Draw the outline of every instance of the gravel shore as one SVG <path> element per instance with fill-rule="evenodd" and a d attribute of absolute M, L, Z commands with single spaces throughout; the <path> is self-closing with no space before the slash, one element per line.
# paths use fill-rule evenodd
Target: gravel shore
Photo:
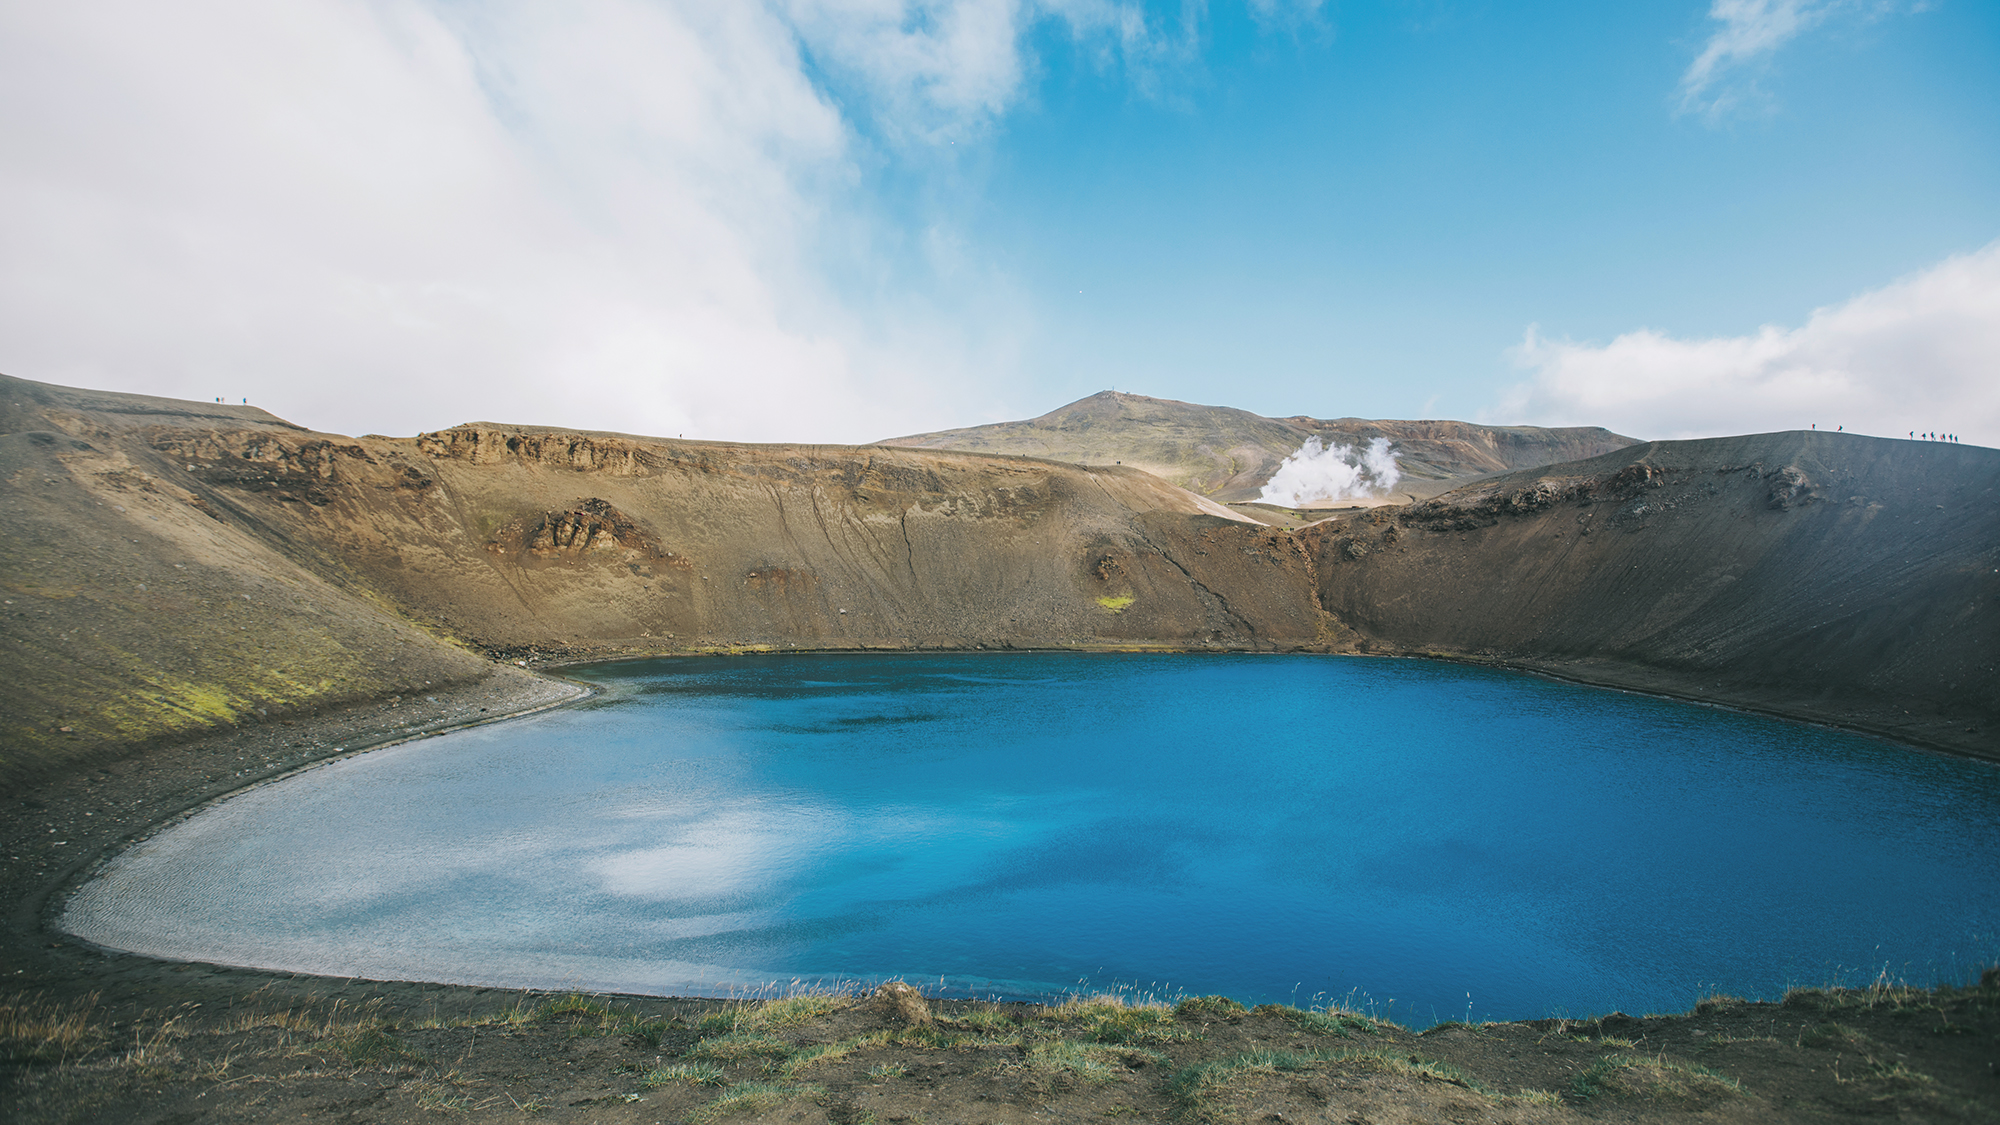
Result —
<path fill-rule="evenodd" d="M 102 862 L 157 828 L 218 798 L 309 766 L 391 744 L 558 706 L 590 694 L 586 686 L 499 665 L 483 679 L 293 719 L 246 726 L 204 738 L 97 762 L 83 761 L 67 773 L 22 787 L 5 798 L 8 815 L 0 829 L 0 889 L 8 905 L 0 921 L 0 991 L 66 998 L 96 993 L 107 1010 L 118 1013 L 215 1000 L 266 987 L 322 997 L 412 995 L 434 1000 L 441 986 L 336 981 L 206 965 L 171 963 L 90 947 L 63 934 L 56 923 L 66 896 Z"/>

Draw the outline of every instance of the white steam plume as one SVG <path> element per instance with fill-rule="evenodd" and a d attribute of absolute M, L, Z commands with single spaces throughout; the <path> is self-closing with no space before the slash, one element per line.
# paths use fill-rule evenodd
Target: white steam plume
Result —
<path fill-rule="evenodd" d="M 1258 496 L 1261 502 L 1293 507 L 1313 502 L 1371 498 L 1385 495 L 1400 478 L 1399 466 L 1387 438 L 1377 437 L 1364 449 L 1337 444 L 1325 445 L 1317 435 L 1308 437 L 1299 450 L 1285 459 Z"/>

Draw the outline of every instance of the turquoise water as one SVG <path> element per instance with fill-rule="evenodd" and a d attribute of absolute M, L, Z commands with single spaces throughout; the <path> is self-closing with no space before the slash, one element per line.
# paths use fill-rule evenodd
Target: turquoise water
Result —
<path fill-rule="evenodd" d="M 1768 998 L 1795 984 L 1956 981 L 2000 951 L 2000 770 L 1811 727 L 1504 673 L 1427 662 L 1312 657 L 965 654 L 659 660 L 585 670 L 606 692 L 586 705 L 365 754 L 232 798 L 131 850 L 74 898 L 65 923 L 92 941 L 158 955 L 342 975 L 669 993 L 726 993 L 793 979 L 860 982 L 898 975 L 948 992 L 1038 997 L 1081 988 L 1231 995 L 1248 1002 L 1348 1002 L 1410 1022 L 1684 1009 L 1710 990 Z"/>

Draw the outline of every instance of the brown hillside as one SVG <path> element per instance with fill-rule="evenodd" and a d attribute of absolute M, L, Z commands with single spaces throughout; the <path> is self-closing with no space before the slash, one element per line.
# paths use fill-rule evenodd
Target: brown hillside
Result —
<path fill-rule="evenodd" d="M 1422 504 L 1368 512 L 1323 522 L 1301 533 L 1314 547 L 1323 606 L 1379 646 L 1509 661 L 1590 680 L 1860 725 L 1895 735 L 1990 754 L 2000 748 L 2000 455 L 1991 449 L 1808 431 L 1649 444 L 1582 461 L 1491 478 Z"/>
<path fill-rule="evenodd" d="M 407 439 L 316 434 L 252 409 L 103 394 L 8 379 L 0 384 L 0 463 L 8 487 L 0 502 L 0 711 L 6 776 L 210 727 L 255 722 L 484 677 L 492 662 L 759 649 L 1158 647 L 1421 653 L 1509 663 L 1588 680 L 1834 721 L 1967 752 L 2000 755 L 1994 609 L 2000 594 L 2000 452 L 1969 447 L 1796 433 L 1637 446 L 1586 460 L 1492 477 L 1424 503 L 1352 513 L 1294 531 L 1263 526 L 1137 469 L 921 449 L 688 442 L 477 423 Z M 1439 428 L 1429 440 L 1475 442 L 1470 433 Z"/>
<path fill-rule="evenodd" d="M 1297 542 L 1140 471 L 911 450 L 686 442 L 477 423 L 411 439 L 319 435 L 255 410 L 80 391 L 7 378 L 0 386 L 9 432 L 0 439 L 8 490 L 0 515 L 0 573 L 9 603 L 0 668 L 6 772 L 207 726 L 255 720 L 484 675 L 486 654 L 596 656 L 736 649 L 1122 646 L 1262 648 L 1323 644 L 1332 637 L 1308 595 L 1312 567 Z"/>
<path fill-rule="evenodd" d="M 316 571 L 301 564 L 299 545 L 274 529 L 235 517 L 219 491 L 150 446 L 147 434 L 229 428 L 230 432 L 327 459 L 335 445 L 256 409 L 87 392 L 0 379 L 0 482 L 0 778 L 17 777 L 80 755 L 244 721 L 275 717 L 487 675 L 490 662 L 423 631 L 339 566 Z M 302 494 L 314 487 L 310 469 L 299 468 L 295 486 Z"/>

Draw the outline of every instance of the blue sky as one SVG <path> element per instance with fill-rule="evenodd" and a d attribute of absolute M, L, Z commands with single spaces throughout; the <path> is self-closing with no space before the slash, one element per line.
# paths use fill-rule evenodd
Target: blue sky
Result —
<path fill-rule="evenodd" d="M 1164 80 L 1160 96 L 1143 98 L 1046 31 L 1037 39 L 1047 68 L 1036 98 L 1002 125 L 977 231 L 1044 300 L 1049 338 L 1039 358 L 1078 391 L 1111 382 L 1175 397 L 1218 396 L 1264 412 L 1410 414 L 1429 402 L 1454 417 L 1479 412 L 1509 368 L 1501 351 L 1534 322 L 1550 333 L 1600 341 L 1644 325 L 1699 336 L 1749 333 L 1764 323 L 1786 323 L 2000 235 L 2000 9 L 1966 3 L 1916 15 L 1851 19 L 1803 36 L 1727 82 L 1747 104 L 1715 114 L 1680 111 L 1677 86 L 1712 22 L 1687 4 L 1463 5 L 1386 5 L 1327 12 L 1327 27 L 1274 35 L 1236 9 L 1216 8 L 1199 65 Z"/>
<path fill-rule="evenodd" d="M 1728 0 L 1610 4 L 1230 0 L 1146 5 L 1103 0 L 774 0 L 736 5 L 594 0 L 553 8 L 508 2 L 298 0 L 282 6 L 208 0 L 170 14 L 121 2 L 0 11 L 0 308 L 0 371 L 22 377 L 198 398 L 243 397 L 331 431 L 407 433 L 476 418 L 733 439 L 850 441 L 1032 415 L 1106 387 L 1260 412 L 1604 425 L 1647 438 L 1835 424 L 1882 434 L 1934 428 L 2000 444 L 2000 7 L 1968 0 Z"/>

